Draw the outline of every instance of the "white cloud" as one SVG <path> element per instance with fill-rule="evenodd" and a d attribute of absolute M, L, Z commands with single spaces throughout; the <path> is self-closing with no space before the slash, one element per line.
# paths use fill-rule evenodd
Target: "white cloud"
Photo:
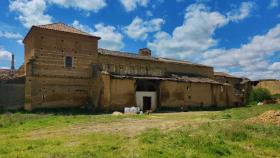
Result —
<path fill-rule="evenodd" d="M 19 45 L 23 45 L 23 41 L 24 40 L 20 39 L 16 41 Z"/>
<path fill-rule="evenodd" d="M 236 21 L 242 20 L 250 15 L 251 12 L 255 5 L 255 3 L 251 2 L 243 2 L 240 7 L 239 9 L 235 9 L 227 13 L 229 20 Z"/>
<path fill-rule="evenodd" d="M 174 29 L 171 35 L 165 32 L 160 32 L 155 35 L 155 39 L 147 44 L 151 49 L 161 56 L 170 57 L 175 57 L 184 58 L 189 57 L 195 54 L 197 56 L 203 52 L 217 45 L 217 40 L 213 38 L 216 30 L 228 24 L 229 22 L 241 20 L 249 16 L 250 11 L 253 7 L 253 3 L 249 2 L 243 2 L 239 8 L 229 12 L 227 16 L 220 13 L 216 11 L 211 11 L 208 7 L 203 4 L 197 3 L 191 5 L 187 7 L 183 24 L 179 26 Z"/>
<path fill-rule="evenodd" d="M 149 0 L 120 0 L 120 1 L 125 8 L 127 12 L 135 10 L 137 7 L 138 6 L 146 7 L 149 2 Z"/>
<path fill-rule="evenodd" d="M 280 51 L 280 23 L 278 25 L 271 29 L 264 35 L 254 36 L 250 42 L 241 46 L 240 48 L 230 49 L 216 49 L 210 50 L 205 52 L 203 58 L 204 58 L 202 63 L 213 66 L 217 68 L 234 68 L 240 70 L 233 73 L 249 77 L 253 79 L 268 78 L 276 78 L 280 79 L 280 63 L 278 62 L 271 63 L 267 60 Z"/>
<path fill-rule="evenodd" d="M 0 61 L 4 62 L 5 61 L 10 61 L 11 59 L 11 57 L 12 53 L 6 50 L 1 47 L 0 48 Z"/>
<path fill-rule="evenodd" d="M 24 26 L 28 28 L 32 26 L 33 25 L 38 25 L 52 23 L 53 19 L 54 18 L 46 13 L 46 12 L 48 5 L 54 4 L 65 8 L 73 8 L 86 11 L 91 11 L 96 12 L 106 6 L 106 0 L 12 0 L 14 1 L 10 1 L 9 7 L 10 11 L 14 11 L 18 14 L 17 18 Z"/>
<path fill-rule="evenodd" d="M 153 14 L 151 11 L 146 11 L 146 16 L 150 17 L 154 15 Z"/>
<path fill-rule="evenodd" d="M 130 37 L 136 40 L 143 40 L 147 39 L 148 35 L 148 33 L 160 31 L 161 29 L 162 24 L 164 24 L 164 20 L 160 18 L 158 18 L 152 19 L 148 21 L 144 21 L 144 20 L 138 17 L 135 17 L 133 21 L 129 25 L 124 28 L 124 32 Z"/>
<path fill-rule="evenodd" d="M 269 4 L 268 8 L 271 9 L 278 7 L 279 3 L 278 4 L 278 0 L 270 0 L 270 4 Z"/>
<path fill-rule="evenodd" d="M 0 31 L 0 37 L 6 38 L 9 39 L 20 39 L 24 37 L 21 35 L 22 34 L 12 32 Z"/>
<path fill-rule="evenodd" d="M 280 79 L 279 62 L 272 62 L 268 60 L 276 55 L 275 54 L 280 52 L 280 24 L 270 30 L 266 34 L 253 37 L 247 44 L 243 44 L 240 48 L 225 49 L 221 48 L 216 48 L 218 41 L 214 37 L 215 31 L 231 22 L 236 22 L 244 19 L 250 15 L 251 11 L 254 7 L 254 3 L 246 2 L 248 3 L 242 3 L 239 8 L 229 12 L 225 15 L 219 12 L 214 11 L 210 11 L 210 9 L 203 4 L 194 4 L 189 6 L 186 10 L 185 18 L 183 24 L 175 28 L 171 34 L 162 31 L 155 34 L 153 41 L 147 43 L 148 46 L 160 56 L 185 59 L 190 59 L 207 65 L 214 66 L 216 70 L 226 70 L 235 75 L 250 77 L 251 79 L 272 78 L 276 78 Z"/>
<path fill-rule="evenodd" d="M 99 45 L 102 49 L 103 48 L 114 50 L 119 50 L 124 47 L 123 39 L 123 35 L 117 31 L 117 29 L 113 26 L 107 25 L 107 26 L 101 23 L 95 25 L 93 29 L 89 26 L 80 24 L 79 21 L 76 20 L 71 24 L 75 27 L 96 36 L 100 36 L 101 38 L 100 42 L 99 40 Z"/>
<path fill-rule="evenodd" d="M 45 24 L 53 22 L 52 21 L 52 17 L 49 15 L 45 14 L 46 4 L 47 3 L 43 0 L 34 0 L 30 1 L 26 0 L 14 0 L 16 1 L 11 1 L 9 7 L 11 11 L 14 11 L 18 13 L 20 15 L 16 18 L 18 18 L 24 26 L 28 28 L 32 26 L 33 25 Z"/>
<path fill-rule="evenodd" d="M 189 6 L 186 10 L 185 18 L 183 24 L 179 26 L 174 29 L 172 35 L 165 32 L 160 32 L 155 35 L 155 39 L 151 42 L 148 42 L 147 45 L 160 56 L 185 58 L 190 55 L 200 53 L 216 45 L 217 41 L 212 38 L 216 29 L 222 27 L 228 23 L 227 17 L 223 15 L 218 12 L 210 12 L 206 6 L 202 4 L 194 4 Z"/>
<path fill-rule="evenodd" d="M 123 37 L 121 33 L 117 32 L 115 27 L 111 26 L 106 26 L 103 24 L 96 24 L 95 27 L 96 31 L 92 34 L 94 34 L 101 37 L 100 43 L 100 47 L 109 49 L 114 50 L 120 50 L 124 45 L 122 41 L 123 39 Z"/>
<path fill-rule="evenodd" d="M 276 62 L 272 64 L 269 68 L 269 69 L 277 71 L 280 71 L 280 61 L 278 62 Z"/>
<path fill-rule="evenodd" d="M 87 11 L 92 11 L 96 12 L 101 9 L 105 7 L 107 4 L 106 5 L 106 0 L 47 0 L 51 3 L 62 6 L 66 8 L 70 8 L 70 7 Z"/>

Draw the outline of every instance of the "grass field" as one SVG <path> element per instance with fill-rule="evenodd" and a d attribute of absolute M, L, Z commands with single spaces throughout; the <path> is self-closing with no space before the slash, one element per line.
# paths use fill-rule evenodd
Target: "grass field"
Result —
<path fill-rule="evenodd" d="M 280 157 L 280 126 L 267 124 L 266 125 L 245 123 L 244 120 L 258 115 L 269 110 L 280 110 L 280 105 L 271 105 L 267 106 L 251 106 L 220 111 L 204 111 L 190 112 L 168 113 L 157 113 L 149 115 L 126 115 L 116 116 L 107 114 L 101 115 L 92 115 L 80 113 L 59 113 L 55 112 L 41 113 L 34 113 L 20 112 L 0 114 L 0 157 L 23 158 L 27 158 L 31 157 L 38 158 L 42 157 L 53 158 L 71 157 L 75 158 L 84 157 L 166 157 L 178 158 L 183 157 L 197 158 L 202 157 L 212 158 L 221 157 L 236 157 L 240 158 L 253 157 Z"/>

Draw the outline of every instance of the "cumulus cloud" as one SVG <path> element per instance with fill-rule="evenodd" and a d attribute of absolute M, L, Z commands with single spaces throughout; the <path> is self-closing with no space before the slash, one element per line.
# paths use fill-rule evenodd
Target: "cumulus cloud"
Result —
<path fill-rule="evenodd" d="M 251 12 L 254 7 L 255 7 L 255 3 L 251 2 L 243 2 L 240 7 L 239 9 L 235 9 L 227 13 L 229 20 L 235 21 L 236 22 L 240 20 L 242 20 L 250 15 Z"/>
<path fill-rule="evenodd" d="M 92 27 L 85 25 L 82 24 L 78 21 L 76 20 L 71 24 L 75 27 L 91 34 L 96 36 L 100 36 L 101 38 L 101 40 L 99 42 L 99 46 L 103 48 L 114 50 L 119 50 L 124 47 L 123 39 L 123 35 L 119 32 L 117 30 L 114 26 L 107 25 L 107 26 L 101 23 L 95 25 L 93 29 Z"/>
<path fill-rule="evenodd" d="M 20 39 L 24 37 L 20 34 L 18 33 L 4 31 L 0 31 L 0 37 L 10 39 Z"/>
<path fill-rule="evenodd" d="M 148 21 L 144 21 L 144 20 L 138 17 L 135 17 L 133 21 L 129 25 L 124 28 L 124 32 L 130 37 L 136 40 L 143 40 L 147 39 L 148 35 L 148 33 L 159 31 L 161 30 L 161 27 L 163 23 L 164 25 L 164 20 L 160 18 L 158 18 L 152 19 Z"/>
<path fill-rule="evenodd" d="M 12 53 L 4 49 L 5 48 L 0 47 L 0 61 L 5 62 L 6 60 L 6 62 L 11 60 Z"/>
<path fill-rule="evenodd" d="M 10 1 L 9 7 L 10 11 L 14 11 L 18 14 L 17 18 L 24 26 L 28 28 L 32 26 L 33 25 L 38 25 L 52 23 L 53 19 L 53 17 L 47 14 L 46 11 L 48 6 L 52 4 L 60 6 L 66 8 L 73 8 L 86 11 L 91 11 L 96 12 L 106 6 L 106 0 L 13 0 L 15 1 Z"/>
<path fill-rule="evenodd" d="M 279 74 L 280 66 L 280 62 L 269 63 L 268 58 L 272 57 L 277 53 L 279 53 L 280 49 L 280 24 L 277 25 L 266 33 L 267 34 L 254 36 L 250 42 L 241 46 L 240 48 L 228 49 L 215 49 L 207 51 L 203 54 L 203 58 L 204 58 L 202 63 L 213 66 L 219 68 L 224 68 L 222 67 L 239 69 L 239 71 L 233 72 L 238 75 L 242 75 L 250 77 L 253 79 L 266 78 L 276 78 L 280 79 L 280 72 Z"/>
<path fill-rule="evenodd" d="M 277 71 L 280 71 L 280 62 L 276 62 L 272 64 L 269 68 L 269 69 Z"/>
<path fill-rule="evenodd" d="M 10 11 L 14 11 L 18 13 L 18 17 L 17 17 L 22 24 L 26 27 L 28 28 L 32 26 L 33 25 L 45 24 L 50 23 L 52 22 L 52 18 L 50 15 L 46 14 L 45 13 L 46 8 L 46 4 L 45 0 L 30 0 L 32 1 L 24 0 L 16 0 L 14 1 L 10 1 L 10 6 L 9 4 Z"/>
<path fill-rule="evenodd" d="M 279 3 L 278 4 L 278 0 L 270 0 L 270 4 L 269 4 L 268 8 L 271 9 L 278 7 Z"/>
<path fill-rule="evenodd" d="M 62 6 L 66 8 L 72 7 L 73 8 L 89 11 L 93 11 L 95 12 L 103 8 L 107 5 L 105 0 L 47 0 L 51 3 Z"/>
<path fill-rule="evenodd" d="M 120 0 L 120 1 L 125 8 L 127 12 L 128 11 L 129 12 L 134 10 L 139 6 L 146 7 L 149 2 L 149 0 Z"/>
<path fill-rule="evenodd" d="M 153 42 L 148 42 L 147 45 L 160 56 L 171 57 L 175 56 L 181 58 L 185 58 L 190 55 L 203 52 L 211 47 L 216 45 L 217 41 L 212 38 L 216 29 L 226 25 L 228 21 L 227 17 L 218 12 L 212 12 L 203 4 L 194 4 L 189 6 L 186 10 L 186 12 L 183 24 L 180 26 L 176 27 L 171 35 L 166 32 L 161 31 L 155 34 Z"/>
<path fill-rule="evenodd" d="M 248 2 L 243 2 L 238 9 L 232 10 L 225 14 L 215 11 L 211 11 L 208 7 L 203 4 L 197 3 L 191 5 L 187 7 L 184 20 L 182 25 L 175 28 L 171 34 L 161 31 L 155 34 L 153 40 L 147 43 L 148 46 L 160 56 L 161 56 L 191 60 L 204 64 L 214 66 L 216 70 L 221 70 L 231 72 L 233 75 L 244 76 L 254 79 L 269 78 L 276 78 L 280 79 L 279 62 L 272 62 L 268 59 L 273 57 L 280 52 L 280 24 L 269 30 L 266 34 L 254 36 L 247 44 L 243 44 L 240 48 L 225 49 L 217 47 L 218 40 L 214 38 L 215 31 L 220 28 L 223 27 L 231 22 L 237 22 L 244 19 L 250 15 L 254 7 L 254 3 Z"/>
<path fill-rule="evenodd" d="M 213 38 L 216 30 L 228 24 L 229 22 L 242 20 L 247 17 L 248 17 L 254 4 L 250 2 L 243 2 L 239 8 L 231 11 L 224 15 L 219 12 L 215 11 L 211 11 L 206 5 L 200 3 L 196 3 L 189 6 L 186 10 L 184 21 L 182 25 L 175 28 L 171 34 L 164 32 L 159 32 L 154 36 L 154 40 L 147 43 L 148 47 L 149 47 L 160 55 L 168 57 L 175 56 L 181 58 L 185 58 L 192 55 L 198 55 L 207 50 L 217 45 L 217 40 Z"/>

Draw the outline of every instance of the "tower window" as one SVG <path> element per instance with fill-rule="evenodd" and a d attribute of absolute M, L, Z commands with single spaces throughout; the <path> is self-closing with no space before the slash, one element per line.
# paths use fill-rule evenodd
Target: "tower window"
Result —
<path fill-rule="evenodd" d="M 70 56 L 66 56 L 65 59 L 65 67 L 68 68 L 72 68 L 73 66 L 73 58 Z"/>

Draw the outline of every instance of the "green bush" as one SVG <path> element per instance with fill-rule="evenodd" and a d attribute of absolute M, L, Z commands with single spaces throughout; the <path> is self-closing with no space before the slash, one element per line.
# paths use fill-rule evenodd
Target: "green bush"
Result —
<path fill-rule="evenodd" d="M 269 90 L 262 88 L 255 88 L 257 89 L 253 89 L 250 94 L 249 99 L 250 103 L 264 102 L 262 101 L 266 100 L 271 100 L 272 98 L 271 94 L 270 94 Z"/>
<path fill-rule="evenodd" d="M 272 98 L 275 99 L 280 99 L 280 94 L 276 94 L 272 95 Z"/>

